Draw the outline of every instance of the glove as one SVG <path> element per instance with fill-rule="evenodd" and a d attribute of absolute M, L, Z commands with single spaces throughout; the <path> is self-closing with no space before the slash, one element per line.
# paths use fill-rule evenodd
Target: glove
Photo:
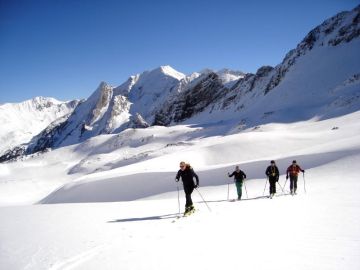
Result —
<path fill-rule="evenodd" d="M 175 182 L 180 182 L 178 181 L 180 180 L 175 178 Z"/>
<path fill-rule="evenodd" d="M 287 175 L 286 178 L 287 179 L 290 177 Z"/>
<path fill-rule="evenodd" d="M 194 187 L 194 188 L 198 188 L 199 186 L 199 184 L 195 184 Z"/>
<path fill-rule="evenodd" d="M 301 171 L 304 173 L 305 173 L 305 170 Z"/>

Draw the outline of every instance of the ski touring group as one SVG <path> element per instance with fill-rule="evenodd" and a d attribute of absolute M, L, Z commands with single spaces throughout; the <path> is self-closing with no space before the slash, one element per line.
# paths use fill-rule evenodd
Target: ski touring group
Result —
<path fill-rule="evenodd" d="M 180 163 L 180 168 L 176 175 L 175 181 L 179 183 L 180 177 L 182 181 L 186 199 L 184 216 L 187 216 L 195 212 L 195 209 L 192 200 L 191 195 L 193 191 L 199 187 L 199 178 L 190 164 L 182 161 Z M 279 170 L 274 160 L 271 160 L 270 165 L 266 169 L 265 174 L 267 177 L 263 194 L 264 194 L 266 187 L 268 181 L 269 183 L 269 198 L 272 199 L 276 193 L 276 185 L 277 183 L 283 191 L 283 189 L 279 183 L 278 183 L 280 174 Z M 305 173 L 305 170 L 300 167 L 294 159 L 292 163 L 287 169 L 286 172 L 286 180 L 284 186 L 285 187 L 288 179 L 290 178 L 289 184 L 290 190 L 291 195 L 297 195 L 297 188 L 298 176 L 300 172 Z M 241 170 L 239 166 L 236 166 L 234 171 L 230 174 L 231 173 L 227 173 L 228 177 L 234 177 L 234 180 L 237 192 L 237 200 L 241 200 L 242 196 L 242 190 L 247 176 L 246 176 L 245 172 Z M 229 190 L 228 195 L 229 197 Z M 180 205 L 179 210 L 180 212 Z"/>

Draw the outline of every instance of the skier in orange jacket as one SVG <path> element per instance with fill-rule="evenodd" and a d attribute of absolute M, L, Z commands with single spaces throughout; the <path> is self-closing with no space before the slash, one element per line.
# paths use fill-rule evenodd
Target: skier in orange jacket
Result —
<path fill-rule="evenodd" d="M 287 169 L 286 175 L 286 179 L 288 179 L 290 175 L 290 190 L 292 195 L 294 195 L 296 194 L 297 186 L 298 175 L 300 171 L 304 173 L 305 173 L 305 169 L 304 171 L 297 163 L 296 160 L 293 160 L 292 165 L 290 165 Z"/>

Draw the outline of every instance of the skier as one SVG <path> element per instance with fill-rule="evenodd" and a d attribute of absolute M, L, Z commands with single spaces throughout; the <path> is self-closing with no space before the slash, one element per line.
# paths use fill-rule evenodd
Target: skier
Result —
<path fill-rule="evenodd" d="M 290 175 L 290 187 L 291 195 L 296 195 L 297 185 L 298 175 L 300 171 L 304 173 L 305 173 L 305 169 L 304 171 L 299 165 L 298 166 L 296 160 L 293 160 L 292 165 L 291 165 L 287 168 L 286 175 L 286 179 L 288 179 Z"/>
<path fill-rule="evenodd" d="M 271 165 L 267 167 L 265 174 L 266 174 L 269 180 L 270 190 L 270 198 L 272 199 L 276 192 L 276 183 L 279 179 L 279 171 L 276 165 L 274 160 L 271 160 Z"/>
<path fill-rule="evenodd" d="M 238 200 L 241 200 L 242 194 L 242 188 L 243 182 L 246 178 L 246 174 L 241 170 L 240 170 L 239 166 L 236 166 L 235 169 L 235 171 L 231 174 L 228 173 L 229 178 L 234 176 L 235 180 L 234 179 L 237 190 Z"/>
<path fill-rule="evenodd" d="M 198 187 L 199 185 L 199 178 L 197 174 L 196 174 L 191 166 L 183 161 L 181 162 L 180 163 L 180 169 L 177 174 L 176 176 L 176 180 L 174 181 L 178 182 L 180 178 L 181 177 L 183 184 L 184 189 L 186 198 L 185 210 L 184 215 L 190 214 L 191 213 L 196 210 L 195 209 L 192 200 L 191 195 L 194 189 Z M 196 181 L 196 185 L 193 179 L 195 177 Z"/>

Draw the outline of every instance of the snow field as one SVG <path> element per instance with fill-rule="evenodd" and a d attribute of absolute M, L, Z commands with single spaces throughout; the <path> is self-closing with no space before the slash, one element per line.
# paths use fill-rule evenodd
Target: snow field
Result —
<path fill-rule="evenodd" d="M 250 180 L 246 184 L 250 199 L 239 202 L 226 202 L 227 185 L 199 188 L 211 209 L 210 213 L 195 190 L 193 198 L 198 211 L 192 216 L 178 220 L 174 219 L 178 211 L 177 191 L 162 198 L 127 202 L 41 205 L 4 207 L 0 208 L 1 216 L 5 217 L 1 223 L 0 236 L 2 240 L 0 262 L 4 269 L 118 269 L 181 269 L 188 267 L 207 269 L 216 269 L 221 268 L 236 269 L 240 266 L 249 269 L 338 269 L 342 267 L 349 269 L 358 269 L 359 231 L 360 220 L 357 214 L 360 202 L 357 195 L 360 189 L 355 173 L 346 174 L 346 181 L 339 181 L 337 170 L 346 171 L 349 162 L 359 162 L 360 155 L 344 158 L 310 170 L 307 175 L 307 194 L 303 192 L 301 176 L 299 180 L 299 195 L 293 197 L 289 195 L 282 196 L 281 192 L 272 200 L 262 197 L 264 179 Z M 235 187 L 231 184 L 230 195 L 231 199 L 235 194 Z M 183 209 L 184 197 L 181 191 L 181 208 Z M 283 177 L 279 181 L 284 184 Z"/>
<path fill-rule="evenodd" d="M 87 269 L 255 269 L 278 270 L 339 269 L 360 270 L 360 218 L 358 214 L 360 185 L 356 164 L 360 162 L 359 51 L 360 40 L 356 37 L 358 9 L 337 15 L 315 30 L 273 70 L 267 68 L 260 70 L 255 81 L 251 79 L 237 83 L 236 79 L 246 75 L 226 70 L 218 71 L 220 78 L 228 87 L 235 86 L 221 99 L 177 126 L 124 130 L 131 114 L 141 113 L 145 120 L 152 122 L 155 112 L 167 101 L 176 105 L 177 94 L 193 87 L 207 75 L 197 73 L 187 76 L 167 66 L 130 77 L 128 81 L 115 89 L 103 82 L 88 99 L 77 107 L 56 146 L 66 146 L 44 154 L 34 155 L 13 163 L 0 164 L 0 269 L 52 270 Z M 0 151 L 28 141 L 55 119 L 71 111 L 75 103 L 52 109 L 47 99 L 37 98 L 21 105 L 3 104 L 0 108 L 3 124 L 0 136 L 5 142 Z M 193 197 L 197 211 L 190 217 L 178 219 L 178 192 L 174 177 L 181 160 L 190 162 L 200 177 L 200 191 L 211 208 L 211 212 L 195 190 Z M 278 193 L 272 201 L 263 194 L 265 183 L 264 172 L 271 159 L 275 159 L 281 172 L 280 185 L 284 185 L 286 168 L 294 158 L 306 171 L 306 194 L 305 179 L 300 174 L 297 196 L 289 195 L 288 181 L 284 192 L 277 186 Z M 233 170 L 236 164 L 248 175 L 242 201 L 227 202 L 228 187 L 231 199 L 235 197 L 235 188 L 227 174 Z M 327 42 L 332 38 L 348 40 L 331 47 Z M 180 200 L 181 213 L 184 209 L 184 195 L 181 189 Z M 86 132 L 80 129 L 85 118 L 90 120 L 85 126 Z M 276 87 L 267 92 L 270 78 Z M 120 134 L 96 136 L 104 132 L 112 132 Z M 168 110 L 169 117 L 175 111 Z M 268 194 L 268 184 L 264 194 Z"/>
<path fill-rule="evenodd" d="M 141 139 L 149 137 L 148 130 L 137 130 L 127 138 L 132 142 L 125 147 L 130 151 L 157 149 L 149 158 L 126 166 L 86 175 L 78 174 L 62 176 L 83 158 L 106 154 L 106 148 L 114 142 L 114 136 L 100 136 L 82 144 L 53 151 L 26 161 L 2 165 L 1 192 L 4 199 L 0 211 L 0 265 L 2 269 L 180 269 L 188 268 L 197 269 L 358 269 L 360 265 L 358 258 L 360 247 L 360 218 L 358 214 L 360 185 L 354 165 L 360 162 L 359 112 L 346 116 L 317 122 L 312 121 L 289 124 L 271 124 L 236 135 L 201 137 L 201 132 L 206 133 L 206 129 L 194 130 L 185 127 L 159 128 L 163 133 L 142 144 Z M 188 218 L 174 219 L 178 212 L 177 184 L 173 181 L 180 159 L 191 162 L 200 177 L 200 191 L 210 207 L 211 213 L 195 190 L 193 196 L 197 212 Z M 285 169 L 295 158 L 306 171 L 305 175 L 307 193 L 304 192 L 303 177 L 299 175 L 298 196 L 284 195 L 277 186 L 278 196 L 271 200 L 262 196 L 265 184 L 264 172 L 269 160 L 275 158 L 281 172 L 280 185 L 285 185 Z M 227 189 L 230 182 L 230 198 L 236 197 L 235 187 L 226 174 L 232 171 L 237 164 L 249 175 L 246 184 L 249 200 L 243 188 L 243 202 L 227 202 Z M 49 190 L 46 197 L 23 185 L 29 182 L 25 174 L 33 170 L 33 180 L 37 179 L 38 189 Z M 160 148 L 159 140 L 164 145 L 176 142 L 175 137 L 184 144 Z M 51 203 L 28 205 L 21 196 L 30 200 Z M 185 208 L 182 188 L 180 194 L 181 212 Z M 64 154 L 69 159 L 57 163 Z M 95 161 L 90 167 L 98 166 Z M 289 190 L 288 181 L 285 192 Z M 203 157 L 198 162 L 196 157 Z"/>

